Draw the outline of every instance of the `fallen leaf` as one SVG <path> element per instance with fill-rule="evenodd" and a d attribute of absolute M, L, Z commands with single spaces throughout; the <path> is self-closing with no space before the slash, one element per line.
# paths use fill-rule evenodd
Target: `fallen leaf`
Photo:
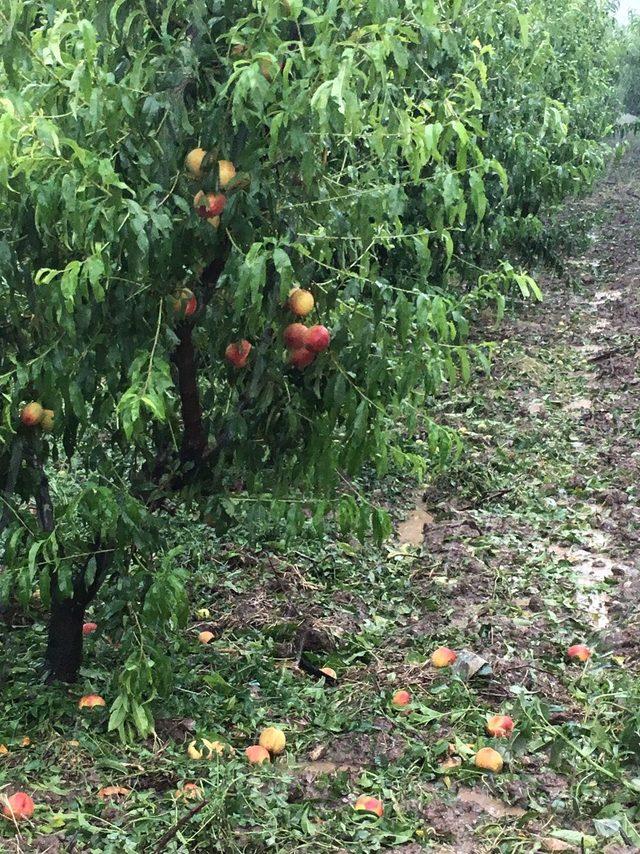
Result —
<path fill-rule="evenodd" d="M 543 850 L 549 852 L 573 852 L 578 850 L 574 846 L 561 840 L 550 837 L 545 837 L 540 840 L 541 845 Z"/>

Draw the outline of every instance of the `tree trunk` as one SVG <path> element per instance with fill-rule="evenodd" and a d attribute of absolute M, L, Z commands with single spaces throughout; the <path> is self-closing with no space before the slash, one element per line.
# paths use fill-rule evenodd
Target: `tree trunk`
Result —
<path fill-rule="evenodd" d="M 75 682 L 82 662 L 83 636 L 82 630 L 84 619 L 85 605 L 80 601 L 76 599 L 53 596 L 51 604 L 51 613 L 48 636 L 47 661 L 49 671 L 48 682 L 59 681 L 70 683 Z"/>

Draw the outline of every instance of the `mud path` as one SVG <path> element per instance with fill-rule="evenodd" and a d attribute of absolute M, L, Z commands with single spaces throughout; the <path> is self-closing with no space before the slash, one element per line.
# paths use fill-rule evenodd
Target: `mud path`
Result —
<path fill-rule="evenodd" d="M 626 824 L 634 821 L 639 794 L 633 794 L 638 738 L 638 671 L 640 667 L 640 148 L 636 145 L 603 179 L 589 198 L 571 203 L 562 216 L 563 227 L 570 232 L 577 219 L 590 221 L 590 246 L 570 259 L 560 259 L 559 274 L 539 276 L 546 298 L 486 337 L 500 337 L 493 376 L 444 405 L 439 420 L 462 430 L 468 450 L 453 474 L 428 489 L 421 508 L 435 519 L 428 525 L 413 583 L 442 590 L 441 606 L 415 626 L 455 649 L 463 645 L 487 659 L 493 669 L 490 679 L 469 682 L 476 694 L 496 707 L 520 703 L 519 722 L 528 737 L 510 748 L 517 776 L 475 787 L 475 797 L 451 780 L 451 799 L 435 798 L 425 812 L 433 830 L 449 842 L 430 851 L 483 851 L 580 850 L 583 833 L 586 847 L 609 852 L 640 851 L 640 839 Z M 584 670 L 566 663 L 566 647 L 585 642 L 595 653 Z M 607 836 L 606 823 L 617 810 L 625 831 Z M 482 804 L 489 787 L 498 803 Z M 499 810 L 522 809 L 518 820 Z"/>

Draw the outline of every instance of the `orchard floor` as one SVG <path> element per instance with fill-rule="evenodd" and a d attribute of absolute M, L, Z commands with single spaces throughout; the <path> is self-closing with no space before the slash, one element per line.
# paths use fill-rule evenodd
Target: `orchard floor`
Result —
<path fill-rule="evenodd" d="M 320 546 L 309 539 L 286 551 L 219 543 L 205 527 L 181 528 L 192 570 L 191 617 L 183 637 L 168 641 L 177 686 L 169 699 L 156 704 L 157 737 L 130 748 L 106 733 L 107 712 L 78 713 L 77 696 L 94 690 L 113 700 L 114 651 L 99 633 L 89 640 L 81 684 L 71 689 L 39 687 L 32 676 L 44 645 L 44 615 L 35 610 L 13 616 L 13 630 L 4 632 L 0 741 L 10 749 L 0 760 L 1 790 L 27 789 L 38 802 L 37 813 L 17 834 L 7 821 L 0 829 L 0 850 L 10 852 L 368 852 L 382 849 L 411 854 L 419 852 L 639 851 L 640 783 L 640 149 L 636 147 L 614 166 L 589 198 L 567 206 L 561 226 L 568 234 L 581 219 L 591 231 L 591 242 L 540 277 L 547 298 L 483 334 L 497 343 L 492 377 L 481 377 L 436 407 L 435 418 L 461 431 L 467 450 L 455 468 L 417 494 L 409 481 L 397 480 L 372 487 L 373 499 L 392 501 L 402 537 L 380 549 L 329 538 Z M 286 754 L 271 765 L 250 769 L 242 750 L 270 722 L 282 726 L 289 740 Z M 472 676 L 431 668 L 428 654 L 440 644 L 472 651 L 487 661 L 491 673 Z M 187 743 L 202 736 L 227 740 L 238 752 L 219 761 L 189 760 Z M 338 671 L 336 687 L 318 682 L 295 668 L 295 656 L 304 637 L 308 658 Z M 507 711 L 516 721 L 515 738 L 494 743 L 483 733 L 486 715 Z M 492 775 L 475 770 L 471 757 L 478 747 L 493 744 L 506 758 L 503 773 Z M 364 791 L 383 798 L 383 819 L 357 818 L 350 805 Z M 564 651 L 575 642 L 586 642 L 595 653 L 585 666 L 568 662 Z M 176 800 L 173 792 L 187 780 L 201 785 L 204 802 Z M 393 711 L 389 695 L 402 686 L 414 695 L 408 711 Z M 217 637 L 208 647 L 197 644 L 196 633 L 208 627 Z M 120 786 L 128 792 L 103 800 L 97 793 L 104 786 Z M 197 619 L 201 608 L 209 608 L 216 619 Z"/>

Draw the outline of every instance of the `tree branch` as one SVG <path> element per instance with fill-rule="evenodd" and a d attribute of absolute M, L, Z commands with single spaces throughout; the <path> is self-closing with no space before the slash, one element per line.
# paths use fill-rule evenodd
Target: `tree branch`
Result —
<path fill-rule="evenodd" d="M 24 446 L 24 442 L 22 438 L 17 438 L 13 446 L 8 467 L 7 477 L 2 495 L 4 499 L 5 503 L 0 514 L 0 534 L 4 531 L 9 522 L 9 499 L 14 493 L 21 463 L 23 458 Z"/>

